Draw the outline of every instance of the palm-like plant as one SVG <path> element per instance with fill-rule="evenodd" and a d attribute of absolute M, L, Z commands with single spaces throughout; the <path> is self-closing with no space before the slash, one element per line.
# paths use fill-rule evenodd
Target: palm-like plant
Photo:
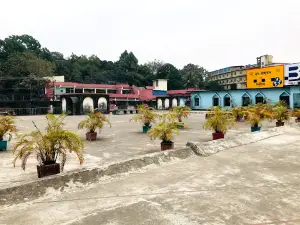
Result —
<path fill-rule="evenodd" d="M 86 128 L 90 133 L 94 133 L 97 128 L 102 129 L 105 123 L 107 123 L 111 128 L 111 124 L 108 118 L 103 114 L 99 112 L 94 112 L 96 113 L 90 113 L 88 114 L 86 119 L 82 121 L 78 124 L 78 129 L 82 129 Z"/>
<path fill-rule="evenodd" d="M 296 119 L 296 120 L 300 121 L 300 109 L 295 108 L 292 113 L 292 116 L 297 118 Z"/>
<path fill-rule="evenodd" d="M 276 104 L 273 108 L 272 113 L 273 111 L 273 118 L 277 120 L 279 122 L 281 122 L 289 120 L 290 116 L 290 111 L 286 106 L 286 105 L 282 103 L 280 103 Z"/>
<path fill-rule="evenodd" d="M 182 122 L 183 117 L 184 118 L 187 118 L 190 114 L 191 108 L 187 106 L 175 106 L 177 107 L 172 107 L 174 108 L 170 109 L 171 112 L 175 114 L 175 116 L 178 120 L 178 122 Z"/>
<path fill-rule="evenodd" d="M 246 117 L 245 115 L 246 122 L 250 123 L 251 125 L 251 127 L 258 127 L 262 120 L 266 119 L 270 119 L 270 121 L 273 117 L 270 107 L 266 104 L 262 104 L 260 103 L 249 107 L 248 108 L 245 112 Z"/>
<path fill-rule="evenodd" d="M 155 122 L 156 120 L 157 114 L 156 114 L 148 107 L 144 105 L 141 105 L 137 107 L 138 114 L 137 114 L 129 121 L 135 120 L 133 121 L 140 122 L 146 126 L 150 126 L 150 124 Z"/>
<path fill-rule="evenodd" d="M 243 118 L 243 117 L 245 114 L 245 108 L 243 107 L 233 107 L 231 110 L 231 112 L 236 121 L 238 121 Z"/>
<path fill-rule="evenodd" d="M 0 116 L 0 141 L 4 140 L 3 139 L 3 137 L 6 133 L 9 137 L 9 141 L 12 137 L 12 133 L 15 133 L 17 130 L 15 125 L 14 124 L 14 118 L 11 116 Z"/>
<path fill-rule="evenodd" d="M 220 107 L 213 107 L 211 116 L 209 116 L 203 126 L 204 129 L 208 130 L 208 129 L 216 131 L 214 132 L 217 133 L 221 133 L 225 134 L 230 127 L 234 125 L 234 118 L 231 113 L 229 113 L 224 109 L 223 109 Z"/>
<path fill-rule="evenodd" d="M 148 134 L 151 138 L 152 139 L 160 139 L 163 143 L 167 143 L 172 141 L 174 134 L 178 134 L 179 132 L 177 128 L 178 124 L 179 123 L 175 121 L 176 116 L 172 113 L 166 113 L 159 116 L 160 120 L 160 122 L 153 128 L 148 132 Z"/>
<path fill-rule="evenodd" d="M 15 159 L 13 161 L 14 167 L 18 159 L 22 160 L 21 166 L 23 170 L 25 170 L 28 157 L 33 154 L 37 154 L 36 155 L 40 165 L 46 165 L 55 163 L 58 157 L 60 157 L 61 165 L 61 170 L 63 170 L 67 157 L 67 153 L 70 152 L 70 153 L 74 152 L 77 156 L 79 160 L 80 164 L 82 164 L 84 160 L 83 157 L 83 143 L 80 139 L 78 135 L 63 128 L 63 120 L 67 116 L 63 114 L 57 117 L 51 114 L 46 115 L 48 123 L 45 132 L 41 132 L 33 122 L 37 130 L 28 134 L 23 135 L 20 139 L 16 144 L 14 148 Z"/>

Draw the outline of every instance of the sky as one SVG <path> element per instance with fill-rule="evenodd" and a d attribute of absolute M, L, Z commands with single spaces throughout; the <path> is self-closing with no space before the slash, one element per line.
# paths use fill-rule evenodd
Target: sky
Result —
<path fill-rule="evenodd" d="M 29 34 L 38 40 L 44 48 L 63 53 L 66 57 L 72 54 L 96 55 L 102 60 L 108 60 L 117 61 L 121 53 L 125 50 L 132 51 L 142 64 L 155 59 L 170 63 L 179 68 L 189 63 L 197 64 L 211 71 L 230 66 L 256 63 L 256 57 L 267 54 L 274 55 L 274 62 L 300 62 L 300 0 L 294 0 L 53 0 L 49 1 L 33 0 L 1 0 L 0 9 L 0 40 L 12 35 Z"/>

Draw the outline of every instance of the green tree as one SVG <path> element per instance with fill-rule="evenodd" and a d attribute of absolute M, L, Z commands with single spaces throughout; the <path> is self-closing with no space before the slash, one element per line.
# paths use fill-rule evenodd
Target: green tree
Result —
<path fill-rule="evenodd" d="M 168 64 L 165 64 L 158 69 L 156 76 L 157 79 L 168 79 L 168 90 L 175 90 L 182 89 L 184 88 L 183 83 L 182 77 L 180 72 L 176 67 L 171 64 L 167 63 Z"/>
<path fill-rule="evenodd" d="M 40 55 L 42 50 L 41 49 L 41 45 L 36 39 L 29 35 L 13 35 L 8 37 L 3 40 L 0 40 L 0 60 L 6 60 L 11 54 L 15 53 L 32 52 L 36 55 Z"/>
<path fill-rule="evenodd" d="M 202 89 L 205 88 L 205 80 L 207 77 L 208 71 L 202 67 L 192 64 L 187 64 L 181 71 L 183 78 L 184 86 L 187 88 L 198 88 Z"/>
<path fill-rule="evenodd" d="M 2 68 L 1 69 L 4 76 L 15 77 L 26 77 L 32 74 L 38 77 L 54 76 L 55 65 L 52 63 L 39 58 L 33 53 L 30 52 L 18 53 L 19 52 L 10 54 L 9 58 L 2 64 Z"/>

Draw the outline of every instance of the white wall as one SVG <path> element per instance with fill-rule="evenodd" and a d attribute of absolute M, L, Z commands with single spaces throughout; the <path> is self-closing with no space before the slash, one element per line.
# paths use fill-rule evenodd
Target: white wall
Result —
<path fill-rule="evenodd" d="M 165 79 L 157 79 L 159 80 L 154 80 L 153 82 L 153 86 L 154 90 L 168 91 L 167 90 L 167 80 Z M 158 85 L 156 87 L 156 81 L 158 81 Z"/>
<path fill-rule="evenodd" d="M 51 81 L 52 83 L 53 81 L 60 82 L 65 82 L 64 76 L 55 76 L 51 77 L 44 77 L 42 78 L 47 79 Z"/>

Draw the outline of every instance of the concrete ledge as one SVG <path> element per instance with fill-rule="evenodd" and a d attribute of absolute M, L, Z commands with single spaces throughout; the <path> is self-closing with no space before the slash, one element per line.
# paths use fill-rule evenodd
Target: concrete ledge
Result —
<path fill-rule="evenodd" d="M 106 167 L 102 168 L 98 168 L 83 170 L 76 172 L 70 172 L 44 178 L 17 186 L 5 189 L 0 190 L 0 205 L 9 204 L 13 204 L 20 203 L 36 199 L 46 194 L 49 188 L 63 191 L 65 187 L 69 187 L 70 183 L 81 185 L 87 185 L 98 181 L 101 177 L 124 173 L 130 171 L 142 168 L 152 164 L 156 164 L 158 165 L 164 162 L 168 162 L 174 159 L 183 159 L 187 158 L 192 155 L 195 155 L 193 151 L 189 148 L 181 149 L 149 154 L 136 158 L 110 165 Z"/>
<path fill-rule="evenodd" d="M 249 144 L 263 140 L 272 137 L 280 135 L 286 132 L 291 131 L 298 128 L 295 128 L 287 126 L 282 126 L 284 127 L 278 127 L 272 128 L 266 131 L 264 131 L 249 133 L 240 134 L 236 136 L 233 138 L 227 139 L 223 139 L 201 143 L 196 143 L 188 142 L 186 146 L 191 148 L 195 153 L 196 155 L 201 156 L 209 156 L 218 152 L 221 151 L 231 148 Z"/>

